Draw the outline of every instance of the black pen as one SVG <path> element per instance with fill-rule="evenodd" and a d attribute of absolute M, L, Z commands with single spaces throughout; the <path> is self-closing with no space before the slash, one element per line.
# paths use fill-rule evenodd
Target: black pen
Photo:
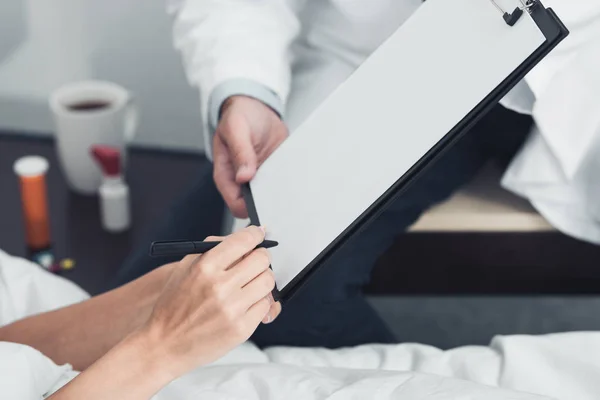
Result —
<path fill-rule="evenodd" d="M 221 243 L 221 241 L 156 241 L 151 244 L 150 251 L 150 256 L 155 257 L 172 256 L 183 257 L 192 254 L 201 254 L 209 251 Z M 265 240 L 255 248 L 270 248 L 278 246 L 278 242 L 270 240 Z"/>

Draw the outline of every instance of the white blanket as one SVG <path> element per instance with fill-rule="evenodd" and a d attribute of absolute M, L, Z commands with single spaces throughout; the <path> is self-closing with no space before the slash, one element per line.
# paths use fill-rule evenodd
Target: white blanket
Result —
<path fill-rule="evenodd" d="M 511 336 L 495 338 L 489 347 L 471 346 L 445 351 L 419 344 L 406 344 L 389 346 L 371 345 L 334 351 L 321 349 L 274 348 L 262 351 L 247 342 L 214 364 L 198 369 L 170 384 L 156 396 L 155 400 L 178 399 L 352 399 L 451 400 L 483 399 L 490 400 L 545 400 L 549 399 L 600 400 L 600 333 L 570 333 L 544 336 Z M 29 262 L 9 256 L 0 251 L 0 326 L 23 317 L 83 300 L 88 296 L 73 284 L 43 271 Z M 0 342 L 0 399 L 40 399 L 55 391 L 76 375 L 68 365 L 58 366 L 39 352 L 27 346 Z"/>

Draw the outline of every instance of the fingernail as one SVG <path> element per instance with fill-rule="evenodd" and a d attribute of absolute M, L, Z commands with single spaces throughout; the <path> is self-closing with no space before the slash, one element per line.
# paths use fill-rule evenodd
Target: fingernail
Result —
<path fill-rule="evenodd" d="M 241 175 L 246 174 L 250 172 L 250 169 L 248 165 L 244 164 L 239 167 L 236 174 L 236 178 L 239 178 Z"/>
<path fill-rule="evenodd" d="M 269 315 L 267 315 L 263 321 L 264 324 L 270 324 L 272 321 L 272 317 Z"/>
<path fill-rule="evenodd" d="M 259 226 L 259 229 L 262 231 L 263 235 L 266 235 L 266 230 L 264 226 Z"/>

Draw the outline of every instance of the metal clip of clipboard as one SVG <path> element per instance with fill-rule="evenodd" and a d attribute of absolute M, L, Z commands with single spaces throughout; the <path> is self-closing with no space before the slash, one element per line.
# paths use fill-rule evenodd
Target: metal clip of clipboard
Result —
<path fill-rule="evenodd" d="M 539 3 L 538 0 L 519 0 L 522 6 L 520 7 L 518 6 L 510 13 L 506 11 L 498 4 L 496 0 L 490 0 L 491 2 L 498 10 L 501 13 L 506 24 L 510 26 L 514 26 L 522 16 L 524 12 L 529 12 Z"/>

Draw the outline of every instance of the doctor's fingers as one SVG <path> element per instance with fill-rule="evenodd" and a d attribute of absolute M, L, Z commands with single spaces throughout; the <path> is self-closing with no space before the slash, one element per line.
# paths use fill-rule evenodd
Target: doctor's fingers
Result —
<path fill-rule="evenodd" d="M 246 255 L 258 246 L 264 239 L 265 233 L 262 228 L 254 226 L 249 226 L 227 237 L 217 246 L 198 259 L 198 263 L 201 268 L 209 269 L 213 271 L 218 270 L 225 271 L 234 265 Z"/>
<path fill-rule="evenodd" d="M 288 138 L 287 128 L 283 122 L 279 121 L 278 123 L 282 126 L 278 129 L 273 129 L 271 133 L 267 137 L 265 143 L 260 146 L 257 150 L 258 167 L 274 152 L 275 152 L 280 145 Z"/>
<path fill-rule="evenodd" d="M 252 141 L 253 133 L 244 114 L 229 112 L 222 120 L 219 126 L 219 130 L 218 135 L 220 135 L 224 144 L 229 150 L 229 155 L 234 167 L 236 183 L 245 183 L 252 179 L 257 169 L 257 155 Z"/>
<path fill-rule="evenodd" d="M 213 154 L 214 164 L 213 177 L 218 190 L 221 194 L 225 202 L 235 217 L 240 218 L 247 218 L 247 210 L 243 199 L 240 185 L 236 181 L 234 167 L 227 148 L 219 136 L 215 136 L 213 144 Z"/>

